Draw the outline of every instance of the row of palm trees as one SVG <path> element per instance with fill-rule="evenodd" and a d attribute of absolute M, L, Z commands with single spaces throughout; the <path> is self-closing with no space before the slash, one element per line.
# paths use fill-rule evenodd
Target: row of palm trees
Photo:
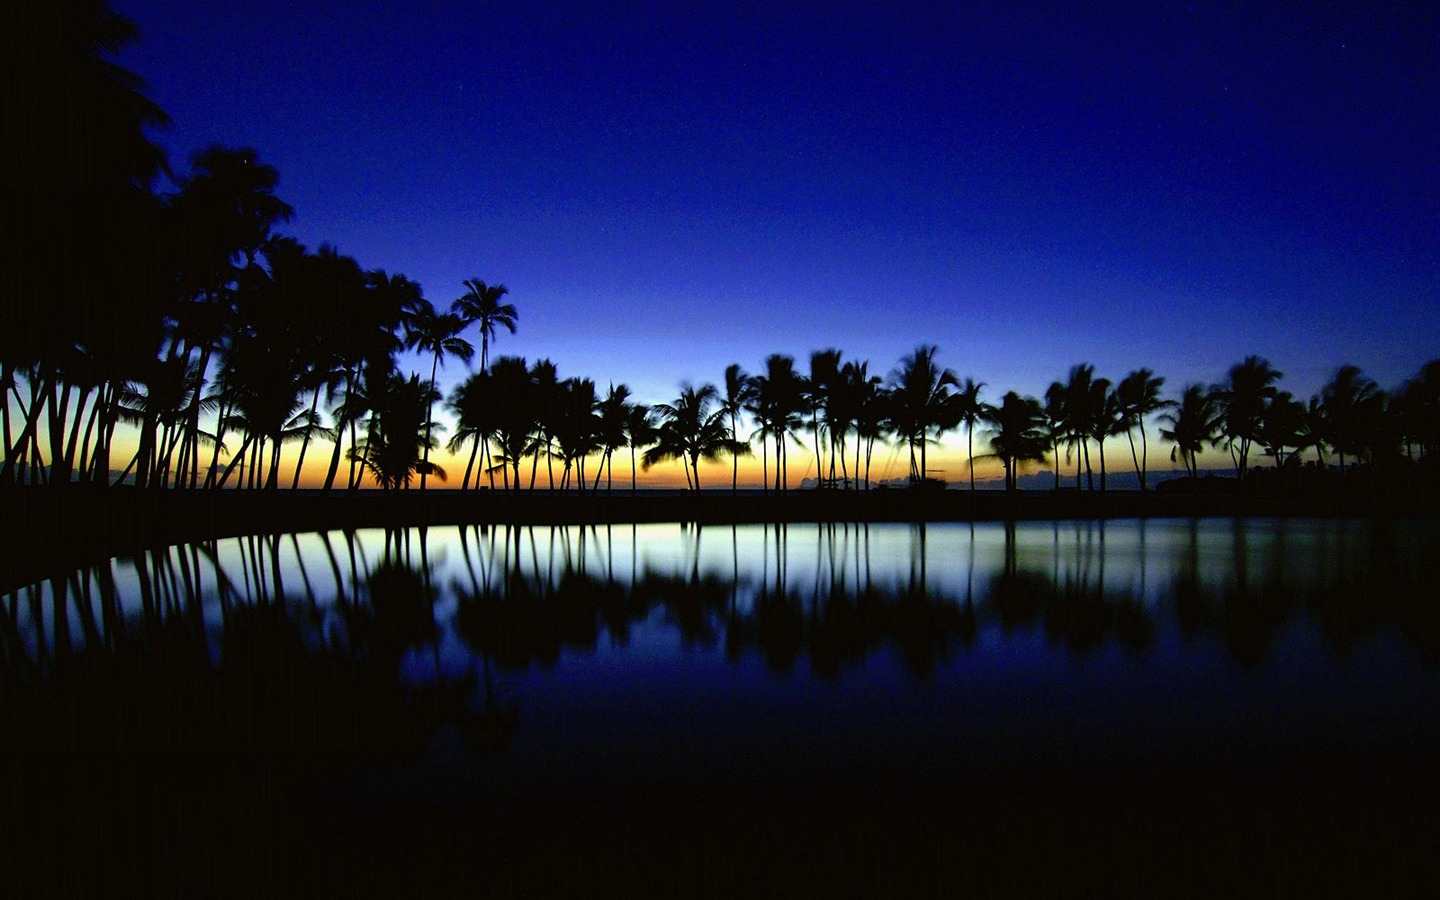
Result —
<path fill-rule="evenodd" d="M 557 379 L 554 362 L 502 356 L 491 370 L 476 373 L 458 387 L 449 403 L 458 425 L 448 449 L 469 454 L 463 489 L 479 459 L 475 487 L 485 472 L 511 490 L 526 487 L 521 461 L 529 459 L 528 487 L 534 489 L 541 456 L 545 457 L 548 488 L 555 489 L 555 463 L 563 467 L 558 489 L 586 489 L 586 459 L 598 459 L 591 490 L 610 472 L 614 451 L 629 447 L 632 490 L 640 469 L 679 460 L 689 488 L 701 488 L 701 462 L 731 458 L 731 489 L 738 488 L 738 459 L 760 452 L 765 489 L 789 488 L 790 451 L 809 453 L 818 486 L 870 488 L 873 450 L 878 441 L 908 450 L 910 484 L 931 482 L 927 447 L 947 433 L 964 428 L 971 491 L 976 459 L 996 459 L 1004 466 L 1006 489 L 1015 490 L 1024 463 L 1054 461 L 1054 488 L 1060 489 L 1062 464 L 1074 463 L 1075 488 L 1095 490 L 1107 489 L 1106 441 L 1125 441 L 1142 491 L 1148 489 L 1148 430 L 1154 424 L 1191 477 L 1199 474 L 1198 456 L 1207 446 L 1229 454 L 1237 479 L 1244 479 L 1257 447 L 1279 467 L 1299 465 L 1301 451 L 1313 449 L 1320 465 L 1333 450 L 1343 473 L 1348 459 L 1375 463 L 1428 456 L 1440 443 L 1440 360 L 1431 362 L 1399 390 L 1388 395 L 1354 366 L 1345 366 L 1305 405 L 1275 386 L 1282 374 L 1254 355 L 1233 366 L 1219 384 L 1186 386 L 1177 400 L 1161 396 L 1165 379 L 1142 367 L 1113 382 L 1081 363 L 1047 389 L 1044 400 L 1008 392 L 995 405 L 982 400 L 983 383 L 938 366 L 936 346 L 920 345 L 883 379 L 870 373 L 868 360 L 848 360 L 834 348 L 811 353 L 808 373 L 799 371 L 793 357 L 773 353 L 755 375 L 732 363 L 724 372 L 724 385 L 683 383 L 677 399 L 650 407 L 632 402 L 626 385 L 615 385 L 600 399 L 590 378 Z M 975 453 L 977 429 L 989 451 Z"/>
<path fill-rule="evenodd" d="M 613 483 L 613 454 L 628 447 L 632 471 L 679 460 L 690 488 L 701 488 L 701 462 L 731 457 L 731 489 L 738 487 L 738 459 L 759 450 L 765 489 L 788 489 L 791 451 L 813 454 L 814 479 L 822 486 L 869 486 L 876 443 L 907 451 L 909 482 L 927 483 L 931 443 L 964 428 L 971 489 L 976 458 L 998 458 L 1012 490 L 1025 463 L 1053 459 L 1058 489 L 1062 464 L 1074 463 L 1076 486 L 1107 487 L 1106 440 L 1126 440 L 1142 487 L 1147 485 L 1147 422 L 1157 420 L 1175 458 L 1194 476 L 1206 446 L 1227 452 L 1242 479 L 1257 448 L 1283 466 L 1313 448 L 1320 463 L 1331 449 L 1341 464 L 1429 453 L 1436 445 L 1440 364 L 1432 363 L 1402 389 L 1388 394 L 1350 365 L 1306 403 L 1277 388 L 1281 374 L 1257 356 L 1238 363 L 1217 386 L 1189 385 L 1173 400 L 1160 397 L 1165 380 L 1142 368 L 1113 383 L 1082 363 L 1038 399 L 1007 392 L 996 405 L 981 401 L 984 384 L 940 366 L 935 345 L 921 344 L 884 378 L 835 348 L 811 352 L 807 372 L 789 355 L 771 354 L 753 375 L 731 364 L 721 386 L 685 384 L 674 401 L 646 408 L 621 384 L 601 395 L 590 378 L 559 379 L 554 362 L 489 356 L 489 344 L 519 318 L 504 286 L 469 278 L 449 308 L 437 309 L 410 278 L 361 265 L 327 245 L 313 251 L 274 230 L 294 213 L 275 193 L 280 175 L 251 149 L 211 147 L 193 156 L 189 175 L 174 177 L 146 130 L 165 119 L 133 77 L 109 58 L 134 38 L 133 26 L 96 0 L 64 4 L 32 34 L 24 16 L 6 37 L 44 63 L 17 73 L 18 97 L 44 98 L 46 84 L 66 85 L 65 103 L 7 107 L 7 119 L 28 141 L 4 142 L 7 240 L 0 243 L 6 295 L 0 338 L 0 484 L 81 482 L 181 489 L 298 487 L 312 442 L 329 441 L 330 456 L 322 486 L 403 488 L 447 475 L 430 457 L 445 426 L 435 419 L 438 373 L 448 359 L 473 360 L 478 332 L 481 366 L 447 400 L 455 422 L 450 451 L 468 454 L 462 486 L 535 487 L 542 456 L 548 488 L 583 490 Z M 401 372 L 397 358 L 406 348 L 429 360 L 429 374 Z M 122 427 L 134 435 L 134 454 L 118 458 L 116 437 Z M 155 189 L 162 172 L 174 181 L 174 191 Z M 977 429 L 989 445 L 976 454 Z"/>

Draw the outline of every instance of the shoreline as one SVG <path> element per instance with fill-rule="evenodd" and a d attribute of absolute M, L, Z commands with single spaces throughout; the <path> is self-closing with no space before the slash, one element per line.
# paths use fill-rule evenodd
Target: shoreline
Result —
<path fill-rule="evenodd" d="M 0 491 L 0 592 L 6 592 L 86 564 L 184 542 L 257 534 L 480 524 L 571 525 L 686 522 L 711 525 L 824 522 L 944 522 L 1073 519 L 1251 517 L 1350 517 L 1434 515 L 1438 508 L 1426 491 L 1378 491 L 1318 494 L 1215 493 L 1187 494 L 1111 490 L 1107 493 L 962 491 L 764 491 L 604 490 L 584 493 L 419 491 L 327 493 L 321 491 L 143 492 L 134 490 L 39 487 Z"/>

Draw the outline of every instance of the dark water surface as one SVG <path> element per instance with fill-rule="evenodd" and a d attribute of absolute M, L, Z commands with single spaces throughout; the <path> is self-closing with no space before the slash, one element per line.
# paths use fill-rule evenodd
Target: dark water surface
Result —
<path fill-rule="evenodd" d="M 133 880 L 151 888 L 249 890 L 302 881 L 319 890 L 419 891 L 444 882 L 494 894 L 602 893 L 651 885 L 691 893 L 909 893 L 971 888 L 1056 891 L 1076 886 L 1176 891 L 1405 887 L 1427 870 L 1437 845 L 1440 742 L 1440 533 L 1435 520 L 1205 519 L 905 525 L 478 527 L 265 536 L 178 547 L 65 575 L 3 598 L 6 846 L 70 861 L 11 869 L 18 888 L 78 890 Z"/>

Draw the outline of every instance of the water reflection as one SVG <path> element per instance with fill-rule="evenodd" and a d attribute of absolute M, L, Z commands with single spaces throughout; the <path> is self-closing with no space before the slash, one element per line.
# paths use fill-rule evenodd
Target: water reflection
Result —
<path fill-rule="evenodd" d="M 71 810 L 42 825 L 60 784 L 88 784 L 71 807 L 94 808 L 93 791 L 122 809 L 140 791 L 83 781 L 89 771 L 138 772 L 135 760 L 204 761 L 188 813 L 223 830 L 238 860 L 278 833 L 271 819 L 239 816 L 257 793 L 281 807 L 296 785 L 343 785 L 346 798 L 392 773 L 396 792 L 421 808 L 464 800 L 469 830 L 475 809 L 560 811 L 597 784 L 621 784 L 623 805 L 643 786 L 654 796 L 686 797 L 696 784 L 748 785 L 768 799 L 781 784 L 825 785 L 807 827 L 854 810 L 853 784 L 880 785 L 867 816 L 918 808 L 944 822 L 959 803 L 988 824 L 990 815 L 1046 815 L 1057 795 L 1027 782 L 1029 806 L 992 787 L 997 767 L 1067 775 L 1076 786 L 1103 772 L 1171 772 L 1178 758 L 1202 745 L 1222 787 L 1272 766 L 1291 768 L 1302 751 L 1390 765 L 1411 752 L 1421 773 L 1440 745 L 1436 670 L 1440 625 L 1429 566 L 1440 546 L 1434 521 L 1197 520 L 890 525 L 472 527 L 257 536 L 168 548 L 60 575 L 0 600 L 0 701 L 6 749 L 128 761 L 117 769 L 85 764 L 49 780 L 4 776 L 17 810 L 68 841 Z M 264 790 L 231 774 L 228 800 L 215 801 L 215 771 L 261 773 L 287 787 Z M 1190 805 L 1208 794 L 1186 774 L 1168 783 Z M 1433 796 L 1433 784 L 1400 780 L 1390 796 Z M 342 811 L 311 831 L 326 834 L 345 823 Z M 533 799 L 549 790 L 566 805 L 543 807 Z M 1079 794 L 1072 808 L 1092 811 L 1095 797 Z M 1014 854 L 1001 831 L 990 850 Z M 116 859 L 139 851 L 119 840 Z M 1312 795 L 1307 781 L 1285 800 Z"/>
<path fill-rule="evenodd" d="M 982 640 L 1004 643 L 1037 632 L 1052 649 L 1079 658 L 1113 647 L 1143 659 L 1170 632 L 1191 642 L 1217 638 L 1238 667 L 1261 666 L 1286 629 L 1317 626 L 1330 652 L 1342 657 L 1379 629 L 1397 629 L 1427 666 L 1440 654 L 1440 622 L 1425 564 L 1440 547 L 1431 522 L 1234 520 L 888 525 L 484 527 L 259 536 L 174 547 L 71 572 L 4 597 L 0 628 L 8 705 L 38 702 L 31 694 L 68 693 L 78 719 L 53 728 L 93 728 L 80 709 L 128 705 L 117 696 L 140 686 L 156 706 L 147 716 L 169 716 L 156 696 L 193 713 L 195 704 L 234 703 L 227 739 L 258 746 L 275 735 L 326 732 L 303 724 L 322 709 L 329 725 L 366 734 L 365 744 L 397 753 L 420 746 L 439 721 L 452 721 L 477 749 L 502 751 L 523 718 L 518 697 L 508 694 L 503 674 L 553 666 L 567 653 L 594 653 L 599 646 L 684 661 L 685 654 L 721 651 L 733 665 L 753 655 L 773 670 L 836 678 L 879 654 L 924 679 Z"/>
<path fill-rule="evenodd" d="M 4 597 L 2 647 L 11 678 L 44 678 L 77 657 L 187 640 L 218 666 L 253 629 L 287 632 L 272 651 L 357 658 L 440 680 L 461 673 L 554 664 L 564 650 L 630 645 L 634 628 L 658 611 L 683 647 L 760 654 L 777 670 L 792 669 L 803 657 L 815 674 L 833 675 L 883 646 L 895 647 L 912 671 L 923 676 L 991 624 L 1003 634 L 1039 627 L 1053 643 L 1081 655 L 1113 642 L 1139 655 L 1148 651 L 1161 627 L 1192 636 L 1219 634 L 1235 663 L 1257 665 L 1286 624 L 1313 620 L 1337 655 L 1385 624 L 1399 627 L 1422 658 L 1433 663 L 1440 645 L 1425 561 L 1440 542 L 1429 522 L 1235 520 L 878 525 L 484 527 L 255 536 L 154 551 L 59 576 Z"/>

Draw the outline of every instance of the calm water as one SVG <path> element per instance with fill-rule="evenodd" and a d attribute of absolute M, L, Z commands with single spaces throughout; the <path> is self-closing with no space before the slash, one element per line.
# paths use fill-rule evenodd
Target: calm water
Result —
<path fill-rule="evenodd" d="M 969 803 L 996 784 L 1030 798 L 1030 810 L 1090 808 L 1092 797 L 1056 799 L 1054 785 L 1135 784 L 1195 803 L 1214 786 L 1292 784 L 1278 808 L 1353 779 L 1338 816 L 1415 817 L 1437 792 L 1425 775 L 1440 746 L 1440 601 L 1435 590 L 1440 533 L 1433 520 L 1222 520 L 984 524 L 432 528 L 231 539 L 120 559 L 3 598 L 7 719 L 24 727 L 11 746 L 60 752 L 217 753 L 276 779 L 312 829 L 350 828 L 345 846 L 364 846 L 403 809 L 421 833 L 435 821 L 520 821 L 599 812 L 606 827 L 648 818 L 660 831 L 698 815 L 713 826 L 717 798 L 732 798 L 746 820 L 799 797 L 845 798 L 792 825 L 802 830 L 907 809 L 899 824 L 941 821 L 969 847 L 962 806 L 1014 812 L 1012 799 Z M 1397 773 L 1417 809 L 1365 806 L 1377 772 Z M 1053 827 L 1072 833 L 1075 817 L 1065 812 Z"/>

